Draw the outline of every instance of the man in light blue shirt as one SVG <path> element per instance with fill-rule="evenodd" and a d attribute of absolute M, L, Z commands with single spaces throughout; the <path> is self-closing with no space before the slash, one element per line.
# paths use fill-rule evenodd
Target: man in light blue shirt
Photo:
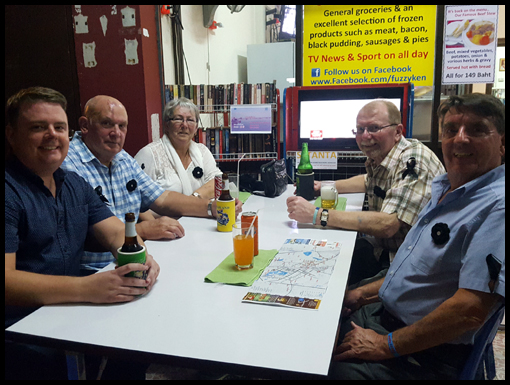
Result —
<path fill-rule="evenodd" d="M 349 322 L 343 322 L 330 373 L 334 378 L 349 379 L 456 379 L 465 363 L 477 332 L 505 300 L 505 253 L 504 249 L 505 185 L 505 165 L 501 165 L 505 154 L 505 118 L 504 105 L 495 97 L 479 94 L 451 97 L 441 105 L 438 112 L 442 128 L 442 147 L 447 173 L 434 179 L 432 186 L 432 197 L 398 251 L 385 279 L 380 280 L 347 292 L 344 301 L 344 315 L 351 315 Z"/>

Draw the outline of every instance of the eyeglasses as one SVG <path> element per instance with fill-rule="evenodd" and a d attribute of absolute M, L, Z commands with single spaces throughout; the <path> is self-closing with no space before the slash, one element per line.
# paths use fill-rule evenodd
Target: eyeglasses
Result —
<path fill-rule="evenodd" d="M 190 126 L 193 126 L 197 124 L 197 121 L 193 119 L 185 119 L 182 117 L 177 117 L 169 119 L 172 122 L 176 124 L 181 124 L 185 122 Z"/>
<path fill-rule="evenodd" d="M 397 125 L 399 124 L 389 124 L 385 126 L 379 126 L 375 125 L 366 127 L 358 127 L 354 130 L 352 130 L 353 134 L 356 135 L 362 135 L 365 131 L 365 130 L 370 134 L 374 134 L 378 132 L 384 128 Z"/>

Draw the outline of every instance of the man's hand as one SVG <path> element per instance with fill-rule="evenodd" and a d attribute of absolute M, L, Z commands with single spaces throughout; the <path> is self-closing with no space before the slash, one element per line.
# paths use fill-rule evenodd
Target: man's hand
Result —
<path fill-rule="evenodd" d="M 147 281 L 149 282 L 149 286 L 147 286 L 147 290 L 151 290 L 156 281 L 158 276 L 159 276 L 160 268 L 159 264 L 153 259 L 152 255 L 151 255 L 147 253 L 146 256 L 146 261 L 145 265 L 149 266 Z"/>
<path fill-rule="evenodd" d="M 106 272 L 101 272 L 82 278 L 83 287 L 82 292 L 86 302 L 99 303 L 107 303 L 128 302 L 143 294 L 147 293 L 147 290 L 152 286 L 154 277 L 149 272 L 149 276 L 146 280 L 130 277 L 125 277 L 126 274 L 133 271 L 147 271 L 153 266 L 149 263 L 145 264 L 131 263 Z"/>
<path fill-rule="evenodd" d="M 237 198 L 235 198 L 235 216 L 237 219 L 238 215 L 242 212 L 243 203 Z M 212 201 L 211 211 L 214 218 L 218 217 L 217 216 L 217 201 L 215 200 Z"/>
<path fill-rule="evenodd" d="M 394 357 L 389 349 L 387 341 L 387 336 L 379 334 L 372 330 L 363 328 L 351 322 L 353 329 L 345 335 L 344 339 L 340 345 L 335 350 L 333 356 L 333 360 L 338 361 L 346 360 L 355 358 L 367 361 L 378 361 L 388 359 Z"/>
<path fill-rule="evenodd" d="M 184 229 L 180 223 L 175 219 L 165 216 L 163 216 L 156 219 L 145 221 L 139 222 L 137 225 L 137 232 L 140 237 L 145 240 L 173 239 L 180 238 L 184 237 L 185 233 Z"/>
<path fill-rule="evenodd" d="M 315 206 L 304 199 L 304 198 L 296 196 L 292 196 L 287 199 L 287 206 L 289 215 L 289 218 L 297 221 L 301 223 L 311 223 L 313 219 L 313 215 L 315 210 Z"/>
<path fill-rule="evenodd" d="M 344 296 L 344 300 L 342 310 L 341 317 L 348 317 L 362 306 L 361 300 L 362 298 L 360 290 L 353 289 L 355 290 L 347 290 Z"/>

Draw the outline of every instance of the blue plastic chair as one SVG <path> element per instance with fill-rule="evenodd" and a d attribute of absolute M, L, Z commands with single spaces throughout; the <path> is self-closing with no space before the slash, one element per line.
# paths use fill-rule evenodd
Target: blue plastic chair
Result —
<path fill-rule="evenodd" d="M 472 351 L 460 375 L 459 380 L 480 380 L 482 379 L 493 380 L 496 375 L 494 355 L 492 343 L 494 339 L 500 324 L 504 316 L 505 308 L 504 303 L 482 327 L 475 339 Z M 484 372 L 484 366 L 485 368 L 485 375 Z"/>

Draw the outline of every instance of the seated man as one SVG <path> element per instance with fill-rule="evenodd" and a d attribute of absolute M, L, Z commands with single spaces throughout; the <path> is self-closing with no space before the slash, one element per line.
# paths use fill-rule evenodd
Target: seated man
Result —
<path fill-rule="evenodd" d="M 461 96 L 452 96 L 440 106 L 438 113 L 442 128 L 442 147 L 447 173 L 434 179 L 431 199 L 406 237 L 389 269 L 386 278 L 346 292 L 343 315 L 352 315 L 341 326 L 339 342 L 330 371 L 331 377 L 344 379 L 456 379 L 465 363 L 477 332 L 505 299 L 505 165 L 501 165 L 505 152 L 505 107 L 497 98 L 488 95 L 473 94 Z"/>
<path fill-rule="evenodd" d="M 165 217 L 155 218 L 149 213 L 149 220 L 137 223 L 137 233 L 144 239 L 178 238 L 184 236 L 184 229 L 172 216 L 181 216 L 216 217 L 216 202 L 165 190 L 156 183 L 142 170 L 138 164 L 123 148 L 127 132 L 128 118 L 126 110 L 120 101 L 109 96 L 99 95 L 89 100 L 86 104 L 83 115 L 78 121 L 82 132 L 76 132 L 70 144 L 69 153 L 63 164 L 64 169 L 77 172 L 90 184 L 105 203 L 119 219 L 124 220 L 125 212 L 134 212 L 138 219 L 140 211 L 144 212 L 149 209 Z M 114 259 L 111 253 L 94 250 L 86 251 L 82 264 L 82 274 L 92 273 L 104 267 Z M 236 213 L 240 212 L 242 208 L 241 202 L 237 200 Z"/>
<path fill-rule="evenodd" d="M 349 277 L 349 284 L 354 284 L 365 278 L 372 277 L 389 265 L 410 228 L 416 221 L 418 214 L 425 206 L 430 198 L 430 186 L 433 178 L 445 172 L 443 165 L 434 153 L 419 141 L 414 139 L 405 139 L 402 135 L 403 127 L 399 110 L 392 102 L 377 100 L 367 104 L 359 111 L 356 121 L 356 141 L 359 147 L 367 157 L 366 165 L 367 173 L 344 180 L 336 180 L 336 186 L 338 193 L 367 193 L 369 206 L 369 211 L 357 212 L 342 212 L 331 210 L 324 212 L 300 197 L 290 197 L 287 201 L 289 217 L 299 222 L 320 224 L 323 216 L 328 226 L 357 231 L 367 236 L 359 237 L 356 242 Z M 315 191 L 320 191 L 321 182 L 315 181 Z"/>
<path fill-rule="evenodd" d="M 148 253 L 146 265 L 129 264 L 113 270 L 79 278 L 80 264 L 87 232 L 90 229 L 101 245 L 114 255 L 125 239 L 125 225 L 104 204 L 86 181 L 75 173 L 63 171 L 60 167 L 67 154 L 69 146 L 68 122 L 65 110 L 67 102 L 63 95 L 51 89 L 35 87 L 22 90 L 8 100 L 6 108 L 7 121 L 6 136 L 9 149 L 5 169 L 5 327 L 10 326 L 42 305 L 79 302 L 108 303 L 131 301 L 151 289 L 159 274 L 159 266 Z M 6 343 L 6 367 L 10 373 L 20 366 L 18 374 L 37 376 L 37 369 L 47 370 L 51 376 L 57 375 L 39 361 L 28 355 L 33 349 L 26 349 L 17 344 Z M 129 271 L 148 270 L 149 274 L 147 280 L 124 277 Z M 61 367 L 65 368 L 65 357 L 62 351 L 60 357 Z M 20 356 L 23 362 L 18 362 L 13 358 Z"/>

